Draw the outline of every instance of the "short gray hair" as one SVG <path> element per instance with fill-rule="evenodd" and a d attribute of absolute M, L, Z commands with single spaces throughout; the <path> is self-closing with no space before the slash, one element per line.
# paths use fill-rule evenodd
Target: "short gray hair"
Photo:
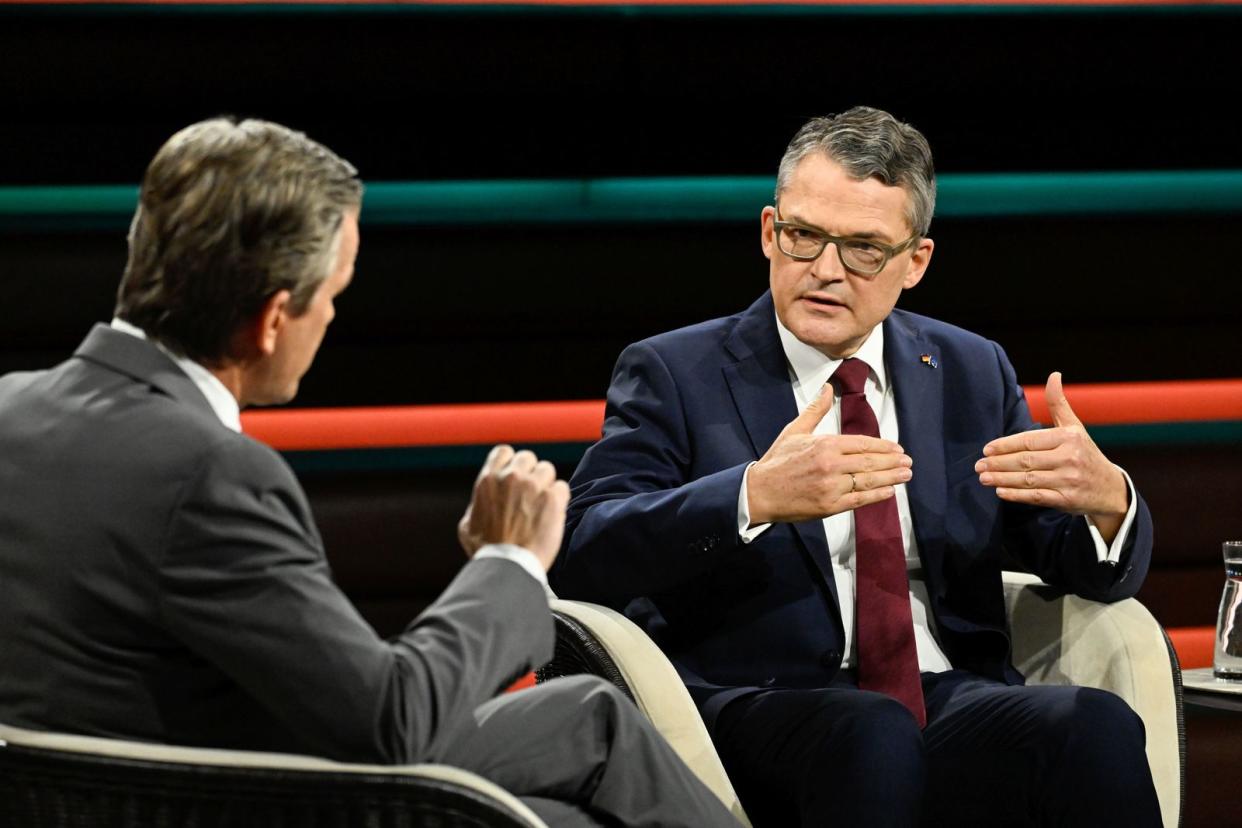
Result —
<path fill-rule="evenodd" d="M 776 189 L 777 200 L 787 186 L 798 164 L 810 154 L 818 152 L 839 164 L 857 180 L 875 178 L 890 186 L 901 186 L 910 195 L 906 218 L 912 230 L 919 236 L 925 236 L 929 229 L 936 200 L 936 184 L 931 150 L 925 137 L 914 127 L 900 121 L 885 111 L 868 107 L 855 107 L 840 114 L 814 118 L 800 129 L 789 144 L 779 166 Z"/>
<path fill-rule="evenodd" d="M 283 289 L 291 292 L 290 309 L 295 316 L 303 313 L 335 262 L 344 212 L 359 208 L 363 190 L 353 166 L 301 133 L 268 121 L 219 118 L 193 124 L 172 136 L 157 153 L 145 173 L 129 237 L 129 258 L 118 293 L 116 313 L 171 349 L 201 362 L 216 362 L 228 357 L 232 335 L 258 312 L 269 298 Z"/>

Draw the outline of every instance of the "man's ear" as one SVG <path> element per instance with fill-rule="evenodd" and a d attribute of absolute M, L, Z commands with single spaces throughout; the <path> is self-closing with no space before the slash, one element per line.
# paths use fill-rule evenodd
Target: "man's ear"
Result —
<path fill-rule="evenodd" d="M 775 243 L 775 208 L 771 206 L 766 206 L 761 213 L 761 248 L 766 258 L 770 260 L 773 258 Z"/>
<path fill-rule="evenodd" d="M 252 344 L 262 356 L 269 356 L 274 353 L 279 338 L 290 315 L 289 308 L 292 293 L 288 290 L 281 290 L 271 296 L 261 308 L 252 325 Z"/>
<path fill-rule="evenodd" d="M 921 238 L 918 243 L 911 257 L 910 265 L 902 285 L 903 289 L 909 289 L 918 284 L 929 266 L 934 248 L 934 242 L 929 238 Z"/>

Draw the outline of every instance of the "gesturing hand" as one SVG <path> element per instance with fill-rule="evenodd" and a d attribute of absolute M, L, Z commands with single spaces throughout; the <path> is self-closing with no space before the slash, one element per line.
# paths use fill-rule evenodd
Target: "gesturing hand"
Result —
<path fill-rule="evenodd" d="M 786 426 L 762 458 L 750 468 L 747 480 L 747 495 L 752 525 L 818 518 L 854 509 L 892 497 L 895 493 L 894 485 L 910 480 L 912 461 L 899 445 L 891 441 L 860 435 L 813 435 L 814 429 L 833 406 L 833 388 L 826 384 L 820 396 Z"/>
<path fill-rule="evenodd" d="M 560 549 L 570 488 L 565 482 L 557 479 L 554 467 L 548 461 L 539 461 L 533 453 L 525 450 L 516 452 L 508 445 L 498 445 L 492 449 L 475 482 L 471 502 L 458 525 L 458 537 L 468 556 L 472 556 L 483 544 L 508 543 L 524 547 L 534 553 L 546 571 L 550 567 Z"/>
<path fill-rule="evenodd" d="M 1055 427 L 1011 435 L 992 441 L 984 447 L 984 457 L 975 464 L 981 484 L 995 488 L 998 496 L 1003 500 L 1051 507 L 1069 513 L 1090 515 L 1106 539 L 1111 540 L 1128 509 L 1128 487 L 1122 474 L 1104 455 L 1090 437 L 1065 397 L 1059 372 L 1053 372 L 1047 381 L 1046 397 Z"/>

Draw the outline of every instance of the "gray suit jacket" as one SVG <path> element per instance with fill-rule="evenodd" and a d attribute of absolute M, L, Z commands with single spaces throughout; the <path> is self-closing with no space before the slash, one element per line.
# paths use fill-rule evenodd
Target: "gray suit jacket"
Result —
<path fill-rule="evenodd" d="M 222 426 L 190 379 L 155 346 L 131 336 L 97 325 L 71 359 L 49 371 L 13 374 L 0 378 L 0 721 L 24 727 L 194 745 L 309 752 L 343 760 L 404 763 L 429 759 L 458 727 L 473 725 L 471 711 L 517 676 L 551 658 L 554 633 L 543 590 L 518 565 L 499 559 L 468 563 L 442 597 L 392 642 L 381 641 L 333 583 L 305 495 L 289 468 L 273 450 Z"/>

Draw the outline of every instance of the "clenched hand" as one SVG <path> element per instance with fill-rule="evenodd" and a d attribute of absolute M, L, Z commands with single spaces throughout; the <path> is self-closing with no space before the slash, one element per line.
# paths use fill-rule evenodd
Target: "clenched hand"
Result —
<path fill-rule="evenodd" d="M 468 556 L 472 556 L 482 545 L 494 543 L 516 544 L 533 552 L 546 571 L 555 559 L 561 544 L 569 495 L 568 484 L 556 478 L 555 468 L 548 461 L 539 461 L 531 451 L 516 451 L 507 445 L 499 445 L 492 449 L 475 482 L 471 502 L 458 525 L 459 539 Z"/>

